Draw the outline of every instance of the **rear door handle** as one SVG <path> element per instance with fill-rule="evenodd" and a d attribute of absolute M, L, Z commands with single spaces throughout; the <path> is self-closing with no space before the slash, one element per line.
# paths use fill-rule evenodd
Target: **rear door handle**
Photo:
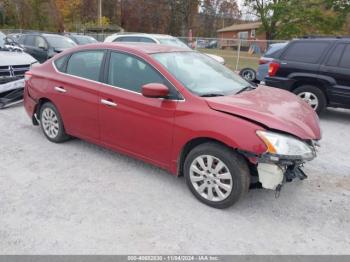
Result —
<path fill-rule="evenodd" d="M 101 103 L 108 106 L 115 107 L 117 106 L 117 104 L 111 101 L 105 99 L 101 99 Z"/>
<path fill-rule="evenodd" d="M 61 93 L 65 93 L 68 91 L 63 88 L 61 87 L 56 87 L 58 86 L 54 87 L 54 90 Z"/>

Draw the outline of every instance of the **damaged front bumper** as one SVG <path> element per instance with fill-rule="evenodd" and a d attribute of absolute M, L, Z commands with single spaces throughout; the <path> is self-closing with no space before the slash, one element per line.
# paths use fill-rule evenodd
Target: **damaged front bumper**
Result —
<path fill-rule="evenodd" d="M 11 79 L 15 81 L 3 83 L 0 82 L 0 109 L 4 108 L 17 103 L 21 102 L 23 99 L 24 79 L 13 78 Z"/>
<path fill-rule="evenodd" d="M 252 160 L 254 170 L 253 175 L 255 175 L 257 182 L 261 183 L 260 187 L 273 190 L 280 191 L 284 183 L 293 181 L 296 177 L 302 180 L 307 178 L 307 176 L 302 169 L 303 165 L 307 162 L 313 160 L 317 155 L 317 150 L 316 148 L 320 145 L 315 141 L 311 141 L 309 145 L 312 150 L 312 156 L 305 158 L 300 157 L 296 156 L 284 156 L 267 153 L 258 156 L 244 152 L 243 152 L 248 158 Z"/>

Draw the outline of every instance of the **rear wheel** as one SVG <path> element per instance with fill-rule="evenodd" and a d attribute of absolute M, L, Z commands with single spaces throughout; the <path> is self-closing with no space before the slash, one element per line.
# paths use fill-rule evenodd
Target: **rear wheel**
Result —
<path fill-rule="evenodd" d="M 304 85 L 295 89 L 293 92 L 302 99 L 310 105 L 318 114 L 320 113 L 326 108 L 327 102 L 326 98 L 323 92 L 323 91 L 316 87 L 311 85 Z"/>
<path fill-rule="evenodd" d="M 247 164 L 243 158 L 225 146 L 217 143 L 209 142 L 196 147 L 187 155 L 184 165 L 184 174 L 187 185 L 196 198 L 208 205 L 215 208 L 226 208 L 234 204 L 246 194 L 249 188 L 250 180 L 250 174 Z"/>
<path fill-rule="evenodd" d="M 47 138 L 49 140 L 52 142 L 56 143 L 60 143 L 68 140 L 69 136 L 65 133 L 64 126 L 60 115 L 56 107 L 50 102 L 46 102 L 41 106 L 40 111 L 40 124 L 44 134 Z"/>
<path fill-rule="evenodd" d="M 250 68 L 245 68 L 241 70 L 239 74 L 246 80 L 252 82 L 254 82 L 256 79 L 256 71 L 254 69 Z"/>

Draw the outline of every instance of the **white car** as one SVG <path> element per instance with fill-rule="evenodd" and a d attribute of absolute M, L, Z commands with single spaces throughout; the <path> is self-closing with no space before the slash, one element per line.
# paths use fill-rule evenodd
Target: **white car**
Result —
<path fill-rule="evenodd" d="M 14 103 L 16 103 L 22 100 L 24 84 L 24 75 L 37 60 L 28 54 L 23 52 L 20 48 L 15 48 L 15 46 L 7 45 L 5 40 L 6 36 L 0 31 L 0 109 Z"/>
<path fill-rule="evenodd" d="M 168 45 L 180 47 L 190 49 L 190 47 L 188 46 L 183 42 L 177 38 L 169 35 L 159 34 L 152 34 L 140 33 L 134 34 L 130 33 L 122 34 L 118 33 L 109 36 L 103 41 L 106 42 L 135 42 L 150 43 Z M 214 59 L 218 62 L 222 64 L 225 64 L 225 60 L 221 57 L 216 55 L 210 54 L 205 54 Z"/>

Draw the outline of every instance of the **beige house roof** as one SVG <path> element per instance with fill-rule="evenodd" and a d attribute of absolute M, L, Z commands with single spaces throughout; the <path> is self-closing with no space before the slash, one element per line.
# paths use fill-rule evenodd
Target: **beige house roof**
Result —
<path fill-rule="evenodd" d="M 218 30 L 217 32 L 237 31 L 253 29 L 255 29 L 259 28 L 262 24 L 261 22 L 257 22 L 253 23 L 237 24 L 236 24 L 226 27 L 223 28 Z"/>

